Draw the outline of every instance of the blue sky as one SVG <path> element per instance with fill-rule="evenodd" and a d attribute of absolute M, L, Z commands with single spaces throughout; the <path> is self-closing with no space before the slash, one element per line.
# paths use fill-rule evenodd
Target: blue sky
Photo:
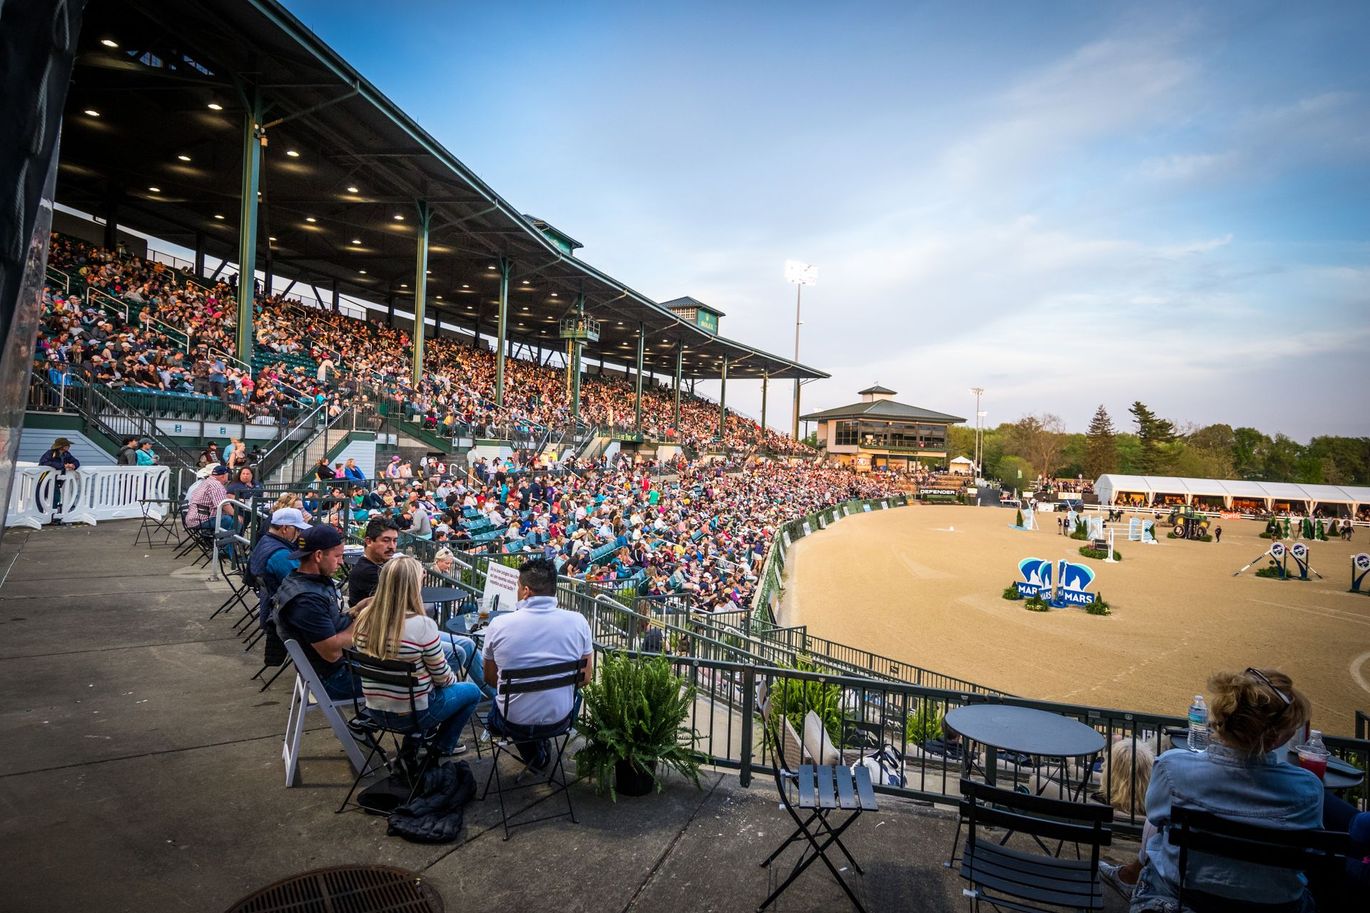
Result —
<path fill-rule="evenodd" d="M 1318 433 L 1370 435 L 1370 53 L 1370 4 L 1356 3 L 709 4 L 370 3 L 286 0 L 289 7 L 507 199 L 585 242 L 581 257 L 660 301 L 688 293 L 725 311 L 723 334 L 778 352 L 793 351 L 794 294 L 782 276 L 787 257 L 817 264 L 820 282 L 805 292 L 801 359 L 834 375 L 805 388 L 805 410 L 843 404 L 874 380 L 898 390 L 902 401 L 973 416 L 969 386 L 982 385 L 990 424 L 1050 411 L 1079 431 L 1102 401 L 1119 421 L 1137 398 L 1178 423 L 1251 425 L 1303 439 Z M 729 402 L 757 415 L 759 384 L 731 383 Z M 771 400 L 771 423 L 788 428 L 790 394 L 781 387 Z"/>

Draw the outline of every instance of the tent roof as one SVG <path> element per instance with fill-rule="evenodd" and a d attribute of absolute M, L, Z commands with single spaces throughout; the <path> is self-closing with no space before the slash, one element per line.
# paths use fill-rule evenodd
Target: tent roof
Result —
<path fill-rule="evenodd" d="M 1326 503 L 1370 504 L 1370 487 L 1233 480 L 1198 479 L 1179 477 L 1160 477 L 1117 474 L 1106 474 L 1099 477 L 1095 485 L 1096 491 L 1106 494 L 1122 491 L 1158 494 L 1181 494 L 1259 498 Z"/>

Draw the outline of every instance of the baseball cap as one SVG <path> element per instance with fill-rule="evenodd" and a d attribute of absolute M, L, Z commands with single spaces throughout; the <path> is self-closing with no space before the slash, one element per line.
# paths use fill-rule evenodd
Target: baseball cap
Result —
<path fill-rule="evenodd" d="M 271 526 L 292 526 L 299 530 L 304 531 L 310 529 L 310 525 L 305 521 L 302 512 L 297 508 L 281 508 L 272 513 L 270 520 Z"/>
<path fill-rule="evenodd" d="M 297 541 L 297 547 L 289 557 L 300 560 L 317 551 L 328 550 L 344 543 L 343 537 L 337 529 L 328 525 L 320 525 L 309 528 Z"/>
<path fill-rule="evenodd" d="M 228 475 L 228 468 L 222 464 L 216 464 L 211 471 L 211 475 Z"/>

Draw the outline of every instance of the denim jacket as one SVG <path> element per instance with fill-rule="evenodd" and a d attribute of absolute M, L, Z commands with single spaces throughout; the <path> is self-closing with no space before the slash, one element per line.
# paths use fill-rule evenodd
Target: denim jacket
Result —
<path fill-rule="evenodd" d="M 1178 749 L 1164 752 L 1155 765 L 1146 798 L 1147 819 L 1157 830 L 1146 845 L 1148 860 L 1133 896 L 1133 910 L 1174 910 L 1179 880 L 1179 849 L 1167 841 L 1173 805 L 1206 811 L 1237 822 L 1271 828 L 1312 829 L 1322 826 L 1323 785 L 1313 773 L 1283 762 L 1278 750 L 1252 759 L 1214 741 L 1204 753 Z M 1185 889 L 1266 904 L 1295 902 L 1305 895 L 1305 883 L 1298 872 L 1253 865 L 1190 852 Z"/>

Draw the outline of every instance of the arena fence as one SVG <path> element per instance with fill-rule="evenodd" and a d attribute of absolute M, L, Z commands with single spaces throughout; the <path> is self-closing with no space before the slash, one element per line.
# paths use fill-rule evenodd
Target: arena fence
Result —
<path fill-rule="evenodd" d="M 782 714 L 801 735 L 804 715 L 811 710 L 818 714 L 846 765 L 883 753 L 886 760 L 877 779 L 882 792 L 943 805 L 958 804 L 960 777 L 987 778 L 985 752 L 943 728 L 942 721 L 950 710 L 972 703 L 993 703 L 1035 708 L 1075 719 L 1103 734 L 1105 747 L 1093 763 L 999 753 L 993 775 L 998 786 L 1054 797 L 1105 803 L 1114 795 L 1117 830 L 1138 835 L 1144 822 L 1145 785 L 1130 760 L 1145 750 L 1156 756 L 1172 747 L 1172 735 L 1184 732 L 1184 718 L 986 694 L 769 665 L 742 663 L 714 657 L 667 655 L 672 666 L 697 692 L 688 724 L 697 736 L 696 747 L 712 766 L 737 770 L 744 787 L 755 774 L 772 772 L 774 752 L 767 739 L 765 707 L 778 727 Z M 1364 770 L 1370 762 L 1370 740 L 1324 736 L 1333 755 Z M 1360 810 L 1368 809 L 1365 785 L 1343 795 Z M 596 651 L 614 649 L 613 641 L 602 641 L 603 628 L 596 636 Z"/>

